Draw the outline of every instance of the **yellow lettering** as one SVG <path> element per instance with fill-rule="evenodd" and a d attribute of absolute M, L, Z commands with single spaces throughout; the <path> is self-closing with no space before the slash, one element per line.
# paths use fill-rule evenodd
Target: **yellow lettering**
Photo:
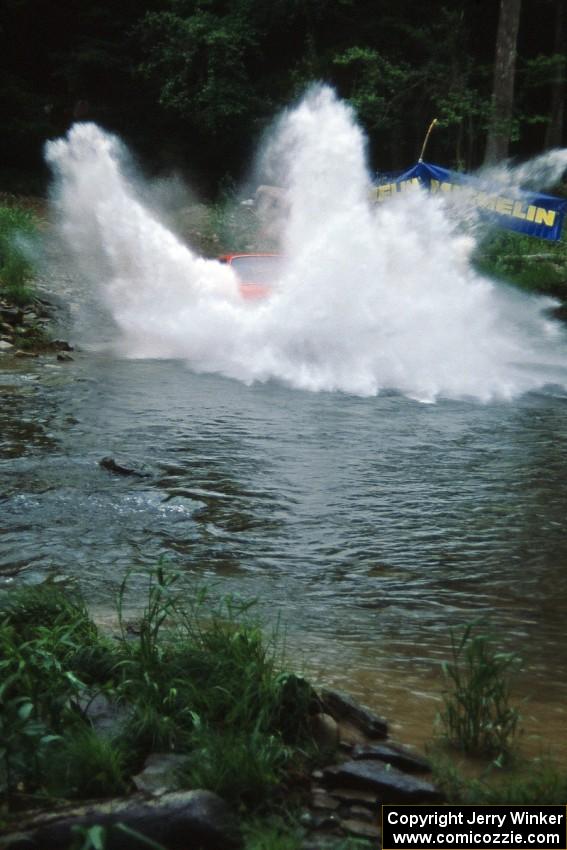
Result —
<path fill-rule="evenodd" d="M 420 182 L 418 178 L 413 178 L 403 181 L 399 184 L 400 188 L 400 191 L 405 191 L 409 189 L 415 188 L 415 187 L 420 185 Z"/>
<path fill-rule="evenodd" d="M 530 205 L 529 204 L 526 214 L 526 220 L 533 222 L 534 221 L 537 210 L 536 206 Z"/>
<path fill-rule="evenodd" d="M 377 187 L 376 192 L 376 197 L 379 202 L 386 197 L 392 195 L 396 184 L 384 184 Z"/>
<path fill-rule="evenodd" d="M 551 227 L 554 225 L 555 219 L 556 214 L 554 210 L 550 210 L 543 208 L 536 208 L 535 224 L 544 224 L 547 226 Z"/>
<path fill-rule="evenodd" d="M 432 179 L 430 183 L 430 192 L 432 193 L 436 193 L 439 191 L 440 183 L 437 179 Z"/>
<path fill-rule="evenodd" d="M 505 198 L 496 198 L 495 212 L 506 215 L 511 215 L 513 210 L 513 201 Z"/>
<path fill-rule="evenodd" d="M 515 201 L 513 206 L 512 215 L 520 219 L 525 220 L 526 218 L 526 212 L 523 205 L 520 201 Z"/>

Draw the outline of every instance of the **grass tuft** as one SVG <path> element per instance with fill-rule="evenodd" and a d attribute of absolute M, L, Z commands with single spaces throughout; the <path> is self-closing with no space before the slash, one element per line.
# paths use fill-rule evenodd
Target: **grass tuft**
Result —
<path fill-rule="evenodd" d="M 0 294 L 4 294 L 13 302 L 20 305 L 24 305 L 32 301 L 33 293 L 30 286 L 33 268 L 29 258 L 28 246 L 36 231 L 37 221 L 33 213 L 28 209 L 15 206 L 0 206 Z"/>
<path fill-rule="evenodd" d="M 452 660 L 443 665 L 446 687 L 444 693 L 444 706 L 440 716 L 446 739 L 449 745 L 468 754 L 505 758 L 509 756 L 517 730 L 520 712 L 511 705 L 510 675 L 519 662 L 518 656 L 497 651 L 488 635 L 478 631 L 478 624 L 468 624 L 459 638 L 451 632 Z"/>

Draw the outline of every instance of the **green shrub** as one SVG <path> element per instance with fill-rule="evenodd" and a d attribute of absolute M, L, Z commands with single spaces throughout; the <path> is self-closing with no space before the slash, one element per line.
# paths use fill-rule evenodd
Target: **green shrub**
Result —
<path fill-rule="evenodd" d="M 100 736 L 92 729 L 87 726 L 77 724 L 74 728 L 67 729 L 65 736 L 58 745 L 54 747 L 49 757 L 49 763 L 45 768 L 47 790 L 54 795 L 71 799 L 119 795 L 127 791 L 127 781 L 125 775 L 125 754 L 117 742 Z"/>
<path fill-rule="evenodd" d="M 440 716 L 448 744 L 469 754 L 505 756 L 509 754 L 517 728 L 519 713 L 510 703 L 510 673 L 520 660 L 512 654 L 497 652 L 488 635 L 475 632 L 476 624 L 465 627 L 460 640 L 451 632 L 452 660 L 443 665 L 446 687 L 444 693 L 444 707 Z"/>
<path fill-rule="evenodd" d="M 32 265 L 29 259 L 26 247 L 36 230 L 36 219 L 32 212 L 21 208 L 0 206 L 0 291 L 4 291 L 14 302 L 22 304 L 28 303 L 32 295 L 29 285 L 32 275 Z"/>
<path fill-rule="evenodd" d="M 550 295 L 567 301 L 567 243 L 563 241 L 557 242 L 547 242 L 512 232 L 497 231 L 493 233 L 481 243 L 476 253 L 475 264 L 482 273 L 515 285 L 527 291 Z"/>
<path fill-rule="evenodd" d="M 547 805 L 563 805 L 567 795 L 567 770 L 558 766 L 549 758 L 531 758 L 529 762 L 518 758 L 514 760 L 511 768 L 503 767 L 498 760 L 489 764 L 480 778 L 474 778 L 465 774 L 445 755 L 429 753 L 435 783 L 443 790 L 449 803 L 467 805 L 540 805 L 544 800 Z"/>
<path fill-rule="evenodd" d="M 285 768 L 291 756 L 291 752 L 276 735 L 270 735 L 258 729 L 252 731 L 227 728 L 200 727 L 196 729 L 192 739 L 193 749 L 189 756 L 187 766 L 183 772 L 185 783 L 190 788 L 206 788 L 215 792 L 231 803 L 241 803 L 258 805 L 268 799 L 283 777 Z"/>
<path fill-rule="evenodd" d="M 0 599 L 0 758 L 0 783 L 8 792 L 45 793 L 75 797 L 121 793 L 128 785 L 128 776 L 140 769 L 149 753 L 166 750 L 187 755 L 186 783 L 218 790 L 230 799 L 253 807 L 269 797 L 283 777 L 293 755 L 304 761 L 309 747 L 308 719 L 313 693 L 303 678 L 281 672 L 276 636 L 268 640 L 251 613 L 252 605 L 228 597 L 214 602 L 204 589 L 189 598 L 178 589 L 177 578 L 161 565 L 148 575 L 147 603 L 135 636 L 129 633 L 122 614 L 130 576 L 125 579 L 119 595 L 120 636 L 112 640 L 101 637 L 79 593 L 47 584 L 11 592 Z M 92 728 L 87 705 L 102 690 L 108 704 L 120 706 L 121 721 L 112 744 Z"/>

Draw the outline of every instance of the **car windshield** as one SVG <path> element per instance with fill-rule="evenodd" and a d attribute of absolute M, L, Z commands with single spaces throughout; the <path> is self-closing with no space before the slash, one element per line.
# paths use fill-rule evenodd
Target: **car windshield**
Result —
<path fill-rule="evenodd" d="M 282 272 L 282 257 L 276 255 L 272 256 L 268 255 L 264 256 L 259 255 L 257 256 L 250 256 L 234 257 L 230 264 L 237 274 L 241 282 L 246 283 L 271 284 L 278 280 Z"/>

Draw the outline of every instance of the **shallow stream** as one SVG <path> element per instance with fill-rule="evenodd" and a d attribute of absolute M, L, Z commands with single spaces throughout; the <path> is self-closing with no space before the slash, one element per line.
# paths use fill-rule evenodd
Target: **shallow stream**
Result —
<path fill-rule="evenodd" d="M 567 642 L 564 635 L 567 604 L 567 395 L 550 391 L 529 394 L 512 402 L 488 403 L 441 401 L 429 406 L 390 392 L 374 398 L 290 390 L 274 383 L 250 386 L 215 375 L 196 375 L 178 361 L 126 360 L 84 352 L 71 363 L 0 361 L 0 571 L 5 585 L 38 581 L 53 573 L 76 577 L 95 609 L 108 610 L 126 569 L 154 565 L 161 556 L 188 577 L 188 588 L 207 582 L 218 590 L 256 598 L 266 622 L 282 619 L 293 664 L 353 692 L 394 721 L 396 734 L 418 744 L 430 739 L 441 686 L 440 662 L 449 657 L 450 631 L 482 615 L 493 630 L 501 647 L 519 653 L 525 662 L 517 683 L 517 696 L 530 697 L 523 710 L 527 741 L 532 752 L 550 746 L 567 760 L 563 734 L 567 721 Z M 130 465 L 148 477 L 112 475 L 98 464 L 106 455 Z"/>

